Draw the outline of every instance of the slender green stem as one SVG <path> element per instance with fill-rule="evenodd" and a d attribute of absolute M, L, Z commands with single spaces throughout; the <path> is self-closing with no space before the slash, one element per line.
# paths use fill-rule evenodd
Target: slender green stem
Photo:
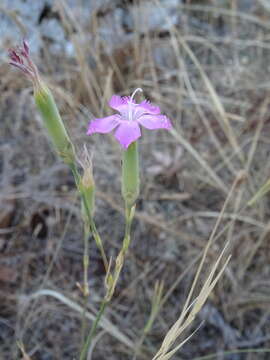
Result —
<path fill-rule="evenodd" d="M 88 297 L 85 296 L 84 298 L 83 305 L 82 319 L 81 332 L 81 349 L 83 349 L 85 341 L 86 334 L 87 320 L 86 315 L 87 311 L 87 307 Z"/>
<path fill-rule="evenodd" d="M 81 196 L 85 210 L 87 218 L 91 233 L 92 233 L 98 248 L 100 251 L 103 261 L 106 272 L 108 269 L 108 262 L 104 249 L 101 239 L 99 235 L 92 217 L 88 205 L 86 197 L 85 199 L 85 195 L 80 189 L 80 176 L 77 170 L 75 163 L 71 163 L 70 166 L 72 172 L 74 177 L 77 188 Z"/>
<path fill-rule="evenodd" d="M 132 207 L 130 205 L 126 204 L 125 211 L 125 219 L 126 217 L 125 226 L 125 234 L 123 244 L 122 250 L 123 248 L 124 253 L 126 253 L 129 247 L 130 242 L 131 224 L 132 226 L 131 211 Z"/>
<path fill-rule="evenodd" d="M 95 225 L 94 221 L 91 219 L 90 225 L 93 236 L 95 240 L 97 246 L 101 254 L 103 262 L 105 269 L 106 273 L 107 271 L 109 266 L 108 262 L 104 249 L 103 244 L 100 237 Z"/>
<path fill-rule="evenodd" d="M 74 147 L 67 133 L 52 94 L 48 88 L 40 81 L 36 67 L 32 63 L 30 58 L 27 58 L 30 67 L 34 74 L 34 82 L 36 86 L 35 91 L 35 98 L 36 104 L 42 116 L 44 124 L 48 132 L 57 152 L 64 162 L 68 164 L 73 174 L 76 185 L 82 199 L 84 215 L 83 214 L 84 226 L 84 254 L 83 258 L 84 276 L 83 294 L 84 296 L 84 312 L 82 322 L 82 344 L 84 342 L 86 327 L 86 316 L 87 302 L 89 294 L 88 281 L 89 253 L 89 236 L 91 232 L 101 253 L 105 268 L 107 273 L 108 267 L 108 263 L 102 243 L 94 222 L 92 217 L 93 213 L 91 199 L 94 200 L 94 180 L 92 185 L 91 183 L 92 179 L 91 168 L 91 163 L 88 175 L 90 174 L 90 187 L 83 182 L 76 165 L 76 156 Z M 91 330 L 86 342 L 83 346 L 80 359 L 84 359 L 97 326 L 106 306 L 105 298 L 94 322 Z M 90 188 L 90 193 L 86 190 Z M 89 194 L 93 194 L 89 199 Z"/>
<path fill-rule="evenodd" d="M 87 356 L 88 350 L 91 344 L 92 340 L 94 336 L 100 320 L 103 314 L 108 303 L 107 301 L 103 300 L 103 301 L 100 308 L 96 318 L 93 324 L 92 325 L 91 329 L 85 343 L 81 352 L 79 360 L 85 360 Z"/>
<path fill-rule="evenodd" d="M 85 296 L 87 296 L 89 295 L 88 276 L 89 258 L 89 232 L 86 225 L 85 224 L 86 231 L 85 229 L 84 242 L 84 254 L 83 258 L 84 272 L 84 292 Z"/>
<path fill-rule="evenodd" d="M 89 294 L 88 276 L 89 260 L 89 237 L 90 233 L 89 231 L 89 227 L 87 224 L 87 220 L 85 220 L 84 227 L 84 246 L 83 267 L 84 275 L 83 290 L 84 301 L 83 303 L 82 324 L 81 346 L 82 349 L 85 341 L 86 331 L 86 326 L 87 324 L 86 319 L 87 305 Z"/>
<path fill-rule="evenodd" d="M 130 242 L 130 235 L 132 220 L 132 207 L 126 204 L 126 215 L 125 234 L 122 247 L 119 254 L 117 258 L 120 259 L 119 264 L 116 260 L 116 268 L 113 276 L 114 280 L 112 284 L 112 287 L 108 289 L 108 294 L 106 294 L 96 318 L 92 326 L 86 341 L 83 347 L 82 351 L 80 355 L 80 360 L 85 360 L 87 353 L 93 337 L 103 314 L 106 307 L 113 295 L 116 284 L 120 274 L 123 267 L 125 255 L 128 250 Z"/>
<path fill-rule="evenodd" d="M 102 242 L 90 212 L 85 194 L 81 191 L 80 186 L 80 176 L 77 170 L 75 163 L 71 163 L 70 167 L 74 177 L 77 188 L 81 196 L 86 216 L 84 234 L 85 232 L 84 241 L 84 256 L 83 260 L 84 268 L 84 286 L 83 290 L 84 298 L 84 309 L 82 321 L 82 342 L 80 360 L 85 358 L 95 332 L 103 313 L 107 304 L 107 301 L 103 300 L 101 307 L 88 336 L 85 343 L 86 323 L 86 319 L 87 301 L 89 293 L 88 284 L 88 278 L 89 254 L 89 236 L 91 232 L 100 251 L 103 261 L 106 272 L 107 272 L 109 266 Z"/>

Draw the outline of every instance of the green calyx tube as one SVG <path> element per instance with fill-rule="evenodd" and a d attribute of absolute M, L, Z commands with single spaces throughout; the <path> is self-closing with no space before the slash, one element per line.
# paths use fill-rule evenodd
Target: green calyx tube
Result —
<path fill-rule="evenodd" d="M 133 142 L 123 154 L 122 165 L 122 195 L 127 206 L 130 207 L 134 204 L 139 195 L 140 188 L 139 167 L 138 145 L 137 142 Z"/>
<path fill-rule="evenodd" d="M 95 205 L 95 185 L 92 171 L 92 167 L 87 167 L 89 168 L 84 169 L 84 173 L 81 180 L 80 187 L 82 194 L 84 195 L 85 203 L 83 203 L 83 212 L 86 213 L 87 211 L 85 208 L 86 205 L 90 214 L 90 215 L 92 219 L 94 215 Z"/>
<path fill-rule="evenodd" d="M 63 160 L 65 163 L 69 164 L 73 163 L 75 159 L 74 148 L 68 135 L 60 115 L 52 94 L 48 87 L 43 83 L 38 83 L 38 86 L 35 86 L 34 96 L 36 105 L 42 117 L 44 125 L 48 132 L 50 138 L 58 154 Z"/>

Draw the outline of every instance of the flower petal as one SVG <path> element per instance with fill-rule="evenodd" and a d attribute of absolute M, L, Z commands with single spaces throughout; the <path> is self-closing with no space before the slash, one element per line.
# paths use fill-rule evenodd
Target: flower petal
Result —
<path fill-rule="evenodd" d="M 160 114 L 160 108 L 157 106 L 151 104 L 150 101 L 146 100 L 143 101 L 137 105 L 138 108 L 143 110 L 144 113 L 153 114 Z"/>
<path fill-rule="evenodd" d="M 109 106 L 115 110 L 120 111 L 118 112 L 125 111 L 127 108 L 128 110 L 128 102 L 130 101 L 130 97 L 122 97 L 117 95 L 113 95 L 109 102 Z M 130 102 L 135 103 L 133 100 Z"/>
<path fill-rule="evenodd" d="M 141 133 L 139 125 L 134 121 L 123 121 L 125 122 L 121 122 L 121 123 L 115 132 L 115 137 L 124 148 L 127 149 L 130 144 L 138 139 L 141 135 Z"/>
<path fill-rule="evenodd" d="M 120 118 L 120 117 L 117 113 L 116 115 L 112 115 L 104 118 L 97 118 L 92 120 L 89 124 L 87 135 L 90 135 L 94 133 L 108 133 L 114 129 L 118 124 L 119 126 Z"/>
<path fill-rule="evenodd" d="M 139 117 L 137 121 L 143 126 L 148 129 L 152 130 L 157 129 L 163 129 L 161 128 L 167 129 L 171 129 L 172 126 L 170 120 L 164 115 L 143 115 Z"/>

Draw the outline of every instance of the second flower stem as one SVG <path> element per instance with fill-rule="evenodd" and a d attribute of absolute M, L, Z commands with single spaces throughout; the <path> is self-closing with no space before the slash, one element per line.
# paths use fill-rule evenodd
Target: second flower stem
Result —
<path fill-rule="evenodd" d="M 95 333 L 103 314 L 114 293 L 115 288 L 117 283 L 122 269 L 124 264 L 125 256 L 128 250 L 130 243 L 130 236 L 131 228 L 133 217 L 133 215 L 135 208 L 126 204 L 125 215 L 125 235 L 123 240 L 122 247 L 117 257 L 114 271 L 112 281 L 102 302 L 99 311 L 95 320 L 90 330 L 89 334 L 83 347 L 80 356 L 80 360 L 85 360 L 90 346 Z"/>
<path fill-rule="evenodd" d="M 91 215 L 87 200 L 83 191 L 81 191 L 80 186 L 80 176 L 76 167 L 75 163 L 70 163 L 70 168 L 73 174 L 77 188 L 80 194 L 82 199 L 83 205 L 85 209 L 87 220 L 88 225 L 93 236 L 95 240 L 97 246 L 101 254 L 106 273 L 108 269 L 108 262 L 104 249 L 101 239 L 97 230 L 93 219 Z"/>
<path fill-rule="evenodd" d="M 97 328 L 103 314 L 108 303 L 105 299 L 104 299 L 101 304 L 99 311 L 93 324 L 91 328 L 88 336 L 83 346 L 80 356 L 79 360 L 84 360 L 87 358 L 87 354 L 93 338 L 95 334 Z"/>

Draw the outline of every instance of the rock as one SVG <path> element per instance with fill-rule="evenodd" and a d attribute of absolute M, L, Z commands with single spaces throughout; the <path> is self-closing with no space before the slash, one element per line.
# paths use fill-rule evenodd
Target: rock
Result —
<path fill-rule="evenodd" d="M 28 40 L 32 53 L 38 54 L 43 44 L 43 38 L 48 39 L 50 43 L 49 45 L 50 49 L 53 54 L 63 54 L 63 52 L 70 56 L 74 54 L 72 45 L 65 35 L 65 31 L 58 14 L 59 6 L 54 6 L 54 0 L 41 0 L 37 1 L 27 0 L 2 0 L 0 8 L 0 59 L 6 60 L 6 49 L 11 46 L 20 42 L 24 37 Z M 80 1 L 80 7 L 77 0 L 66 0 L 63 2 L 72 13 L 76 19 L 80 19 L 80 26 L 88 22 L 93 11 L 98 9 L 99 7 L 108 5 L 110 1 L 106 0 L 87 1 L 89 0 Z"/>
<path fill-rule="evenodd" d="M 80 26 L 88 25 L 93 11 L 104 10 L 103 14 L 99 19 L 99 25 L 98 32 L 100 37 L 105 41 L 108 46 L 108 51 L 111 51 L 121 43 L 122 45 L 130 39 L 129 33 L 138 28 L 141 33 L 153 30 L 162 30 L 167 29 L 171 26 L 166 20 L 167 15 L 174 25 L 177 20 L 177 7 L 182 0 L 161 0 L 161 7 L 154 6 L 148 2 L 142 2 L 139 6 L 135 5 L 128 5 L 117 6 L 118 2 L 110 2 L 109 0 L 81 1 L 79 6 L 77 0 L 68 0 L 63 2 L 65 9 L 76 19 L 80 19 Z M 54 54 L 65 54 L 69 56 L 74 55 L 74 50 L 72 45 L 68 38 L 60 19 L 59 12 L 61 8 L 61 2 L 57 3 L 52 0 L 41 0 L 37 1 L 25 0 L 2 0 L 2 10 L 0 14 L 0 31 L 1 35 L 0 46 L 4 48 L 18 42 L 24 37 L 28 38 L 32 53 L 38 53 L 43 45 L 43 39 L 48 40 L 50 51 Z M 5 51 L 0 51 L 0 57 L 6 57 Z M 135 26 L 134 18 L 138 18 L 138 22 Z"/>
<path fill-rule="evenodd" d="M 44 9 L 45 5 L 50 6 L 51 0 L 42 1 L 16 0 L 2 0 L 0 16 L 0 32 L 1 36 L 0 45 L 0 58 L 6 58 L 6 47 L 19 43 L 23 37 L 28 39 L 33 53 L 37 53 L 40 49 L 41 43 L 40 35 L 38 30 L 40 17 Z"/>
<path fill-rule="evenodd" d="M 66 53 L 68 42 L 65 37 L 65 33 L 63 28 L 60 23 L 56 18 L 50 18 L 48 19 L 44 19 L 40 25 L 39 30 L 42 38 L 44 38 L 49 41 L 49 49 L 51 54 L 55 55 L 63 53 L 63 52 Z"/>
<path fill-rule="evenodd" d="M 130 8 L 131 15 L 130 15 L 133 20 L 133 25 L 129 24 L 134 31 L 135 26 L 134 23 L 135 22 L 137 30 L 141 33 L 145 33 L 149 31 L 159 30 L 160 31 L 169 30 L 172 25 L 176 25 L 177 23 L 180 11 L 179 6 L 182 2 L 181 0 L 164 0 L 160 2 L 160 7 L 156 6 L 153 6 L 153 3 L 147 2 L 140 3 L 138 6 L 134 6 Z"/>
<path fill-rule="evenodd" d="M 46 44 L 53 55 L 64 55 L 74 57 L 74 48 L 64 25 L 61 21 L 61 12 L 66 11 L 65 16 L 68 20 L 69 16 L 83 28 L 89 26 L 90 20 L 94 12 L 98 12 L 98 27 L 95 34 L 85 33 L 85 37 L 78 33 L 81 46 L 90 41 L 92 36 L 94 43 L 96 35 L 100 37 L 106 45 L 107 52 L 111 53 L 117 48 L 125 46 L 133 37 L 135 30 L 142 34 L 154 31 L 165 32 L 170 30 L 171 26 L 180 24 L 183 13 L 179 5 L 184 4 L 183 0 L 159 0 L 160 7 L 151 1 L 132 2 L 128 3 L 124 1 L 96 0 L 91 1 L 87 0 L 64 0 L 60 1 L 48 0 L 2 0 L 0 8 L 0 59 L 6 59 L 6 48 L 20 42 L 24 36 L 28 39 L 32 53 L 38 54 L 44 45 L 43 40 L 47 40 Z M 250 11 L 253 3 L 251 0 L 240 0 L 238 6 L 238 11 Z M 156 49 L 154 56 L 158 58 L 158 63 L 165 64 L 164 53 L 165 49 Z M 199 21 L 197 27 L 201 28 L 206 25 L 194 17 L 189 17 L 190 26 L 196 26 L 192 22 Z M 71 36 L 77 36 L 76 29 Z"/>

